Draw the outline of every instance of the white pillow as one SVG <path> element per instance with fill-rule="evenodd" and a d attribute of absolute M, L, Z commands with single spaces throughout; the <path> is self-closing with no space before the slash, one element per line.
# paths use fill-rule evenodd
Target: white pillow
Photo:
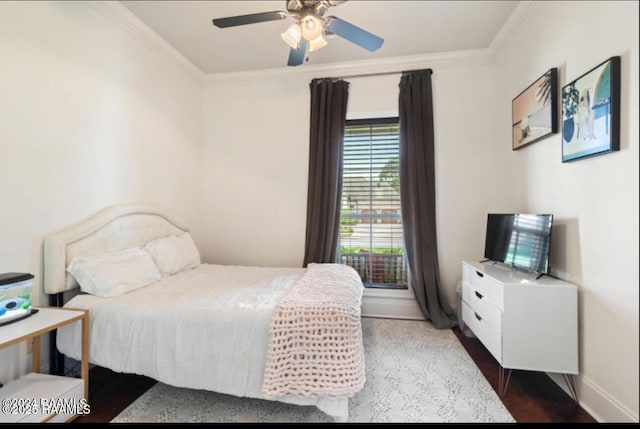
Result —
<path fill-rule="evenodd" d="M 82 291 L 98 297 L 112 297 L 124 294 L 143 287 L 160 280 L 162 277 L 149 253 L 140 248 L 132 248 L 119 251 L 99 254 L 73 257 L 66 269 L 78 282 Z"/>
<path fill-rule="evenodd" d="M 186 232 L 180 236 L 171 236 L 149 242 L 145 245 L 144 249 L 150 253 L 160 271 L 164 275 L 172 275 L 184 270 L 196 267 L 201 264 L 199 252 L 190 234 Z"/>

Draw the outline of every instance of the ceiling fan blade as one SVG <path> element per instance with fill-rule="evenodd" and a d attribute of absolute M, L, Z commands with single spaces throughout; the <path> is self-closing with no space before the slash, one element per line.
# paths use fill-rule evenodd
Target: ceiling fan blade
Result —
<path fill-rule="evenodd" d="M 232 17 L 220 18 L 212 20 L 214 25 L 220 28 L 224 28 L 249 24 L 251 24 L 269 21 L 281 20 L 287 18 L 287 13 L 282 11 L 275 11 L 271 12 L 267 12 L 236 16 Z"/>
<path fill-rule="evenodd" d="M 297 66 L 302 64 L 306 55 L 307 49 L 307 41 L 302 38 L 299 43 L 298 49 L 291 48 L 287 65 L 290 66 Z"/>
<path fill-rule="evenodd" d="M 341 19 L 333 16 L 326 17 L 326 29 L 335 34 L 363 48 L 373 52 L 380 48 L 385 43 L 383 39 Z"/>

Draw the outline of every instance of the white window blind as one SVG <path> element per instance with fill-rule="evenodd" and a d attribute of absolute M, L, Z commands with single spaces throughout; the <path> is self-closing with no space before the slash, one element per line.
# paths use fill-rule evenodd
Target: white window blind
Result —
<path fill-rule="evenodd" d="M 338 262 L 352 266 L 359 273 L 366 287 L 399 288 L 407 288 L 407 269 L 402 228 L 399 183 L 399 161 L 398 122 L 397 118 L 378 118 L 372 119 L 347 121 L 345 132 L 343 163 L 343 182 L 341 199 L 340 238 L 340 247 L 338 253 Z"/>

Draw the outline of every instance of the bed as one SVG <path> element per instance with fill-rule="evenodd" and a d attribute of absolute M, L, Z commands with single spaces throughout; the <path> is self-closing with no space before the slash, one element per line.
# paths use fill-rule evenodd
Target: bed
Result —
<path fill-rule="evenodd" d="M 112 296 L 98 296 L 79 292 L 78 275 L 66 271 L 85 255 L 100 255 L 136 248 L 146 249 L 149 244 L 188 235 L 189 228 L 154 206 L 118 205 L 105 209 L 86 220 L 47 237 L 44 242 L 44 278 L 45 292 L 60 298 L 75 295 L 62 304 L 67 307 L 88 309 L 90 316 L 89 362 L 119 372 L 144 375 L 173 386 L 209 390 L 237 396 L 275 400 L 298 405 L 312 405 L 341 422 L 348 418 L 348 399 L 364 386 L 364 356 L 360 318 L 362 283 L 353 269 L 338 264 L 311 264 L 306 268 L 251 267 L 198 264 L 170 275 L 163 273 L 160 279 L 142 287 Z M 56 341 L 59 352 L 75 359 L 80 359 L 81 326 L 75 324 L 58 330 Z"/>

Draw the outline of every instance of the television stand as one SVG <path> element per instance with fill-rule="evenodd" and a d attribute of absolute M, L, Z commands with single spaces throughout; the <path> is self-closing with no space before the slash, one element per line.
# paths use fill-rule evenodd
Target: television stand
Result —
<path fill-rule="evenodd" d="M 578 286 L 547 275 L 540 279 L 535 278 L 536 274 L 500 264 L 494 265 L 462 261 L 462 320 L 494 357 L 499 365 L 498 392 L 500 396 L 505 396 L 508 387 L 511 369 L 567 374 L 578 374 Z"/>
<path fill-rule="evenodd" d="M 491 259 L 482 259 L 484 260 L 480 260 L 479 263 L 483 263 L 491 261 Z"/>

